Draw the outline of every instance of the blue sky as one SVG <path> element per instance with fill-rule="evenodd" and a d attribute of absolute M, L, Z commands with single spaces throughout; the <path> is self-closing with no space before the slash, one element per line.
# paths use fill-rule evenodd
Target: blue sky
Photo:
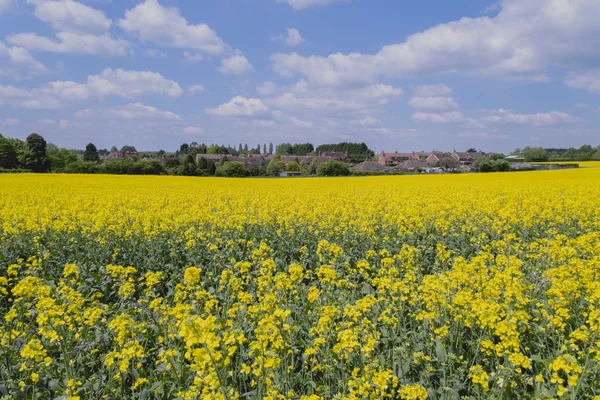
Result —
<path fill-rule="evenodd" d="M 600 2 L 596 0 L 464 0 L 452 2 L 444 0 L 205 0 L 0 0 L 0 132 L 7 136 L 24 138 L 34 130 L 61 147 L 82 148 L 90 141 L 102 148 L 132 144 L 143 150 L 174 150 L 183 142 L 261 145 L 265 143 L 364 141 L 375 151 L 462 150 L 469 148 L 506 152 L 525 146 L 566 147 L 600 143 Z"/>

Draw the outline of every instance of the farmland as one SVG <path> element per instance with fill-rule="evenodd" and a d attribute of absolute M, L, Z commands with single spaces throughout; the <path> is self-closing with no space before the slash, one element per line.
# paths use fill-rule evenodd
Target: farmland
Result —
<path fill-rule="evenodd" d="M 494 174 L 274 180 L 201 178 L 62 175 L 0 175 L 0 393 L 15 399 L 331 399 L 402 399 L 599 398 L 600 383 L 600 168 L 591 167 L 572 170 Z"/>

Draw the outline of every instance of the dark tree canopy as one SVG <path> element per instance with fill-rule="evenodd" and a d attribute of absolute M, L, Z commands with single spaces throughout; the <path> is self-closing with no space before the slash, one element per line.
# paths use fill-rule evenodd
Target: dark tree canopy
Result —
<path fill-rule="evenodd" d="M 86 147 L 85 151 L 83 155 L 83 160 L 87 162 L 99 162 L 100 160 L 99 154 L 96 147 L 93 143 L 89 143 Z"/>
<path fill-rule="evenodd" d="M 47 172 L 49 169 L 49 165 L 46 154 L 46 150 L 47 144 L 43 137 L 36 133 L 31 133 L 26 139 L 26 143 L 29 150 L 31 154 L 31 158 L 28 163 L 30 169 L 35 172 Z"/>
<path fill-rule="evenodd" d="M 359 163 L 374 157 L 374 152 L 368 148 L 368 146 L 364 143 L 353 143 L 343 142 L 336 144 L 326 144 L 318 146 L 316 150 L 316 154 L 320 154 L 324 152 L 342 152 L 347 153 L 352 162 Z"/>

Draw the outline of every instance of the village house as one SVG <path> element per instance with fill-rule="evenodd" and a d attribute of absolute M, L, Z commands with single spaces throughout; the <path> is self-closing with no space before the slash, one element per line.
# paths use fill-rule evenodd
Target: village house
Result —
<path fill-rule="evenodd" d="M 386 171 L 390 168 L 388 168 L 384 165 L 378 162 L 370 161 L 365 161 L 358 164 L 356 165 L 351 168 L 352 171 L 361 171 L 365 172 L 378 171 Z"/>
<path fill-rule="evenodd" d="M 409 160 L 413 159 L 413 153 L 386 153 L 382 151 L 379 157 L 379 164 L 386 166 L 393 166 L 405 161 L 409 161 Z"/>
<path fill-rule="evenodd" d="M 412 159 L 413 160 L 408 160 L 401 163 L 397 165 L 394 169 L 395 170 L 407 172 L 413 172 L 425 169 L 429 167 L 430 166 L 426 163 L 418 160 Z"/>
<path fill-rule="evenodd" d="M 444 152 L 437 152 L 433 151 L 426 159 L 425 162 L 428 164 L 434 164 L 441 161 L 445 159 L 453 158 L 451 154 L 452 153 Z"/>
<path fill-rule="evenodd" d="M 329 160 L 341 161 L 342 162 L 349 162 L 350 158 L 348 157 L 348 153 L 340 152 L 321 152 L 320 156 L 329 158 Z"/>
<path fill-rule="evenodd" d="M 471 166 L 477 159 L 482 158 L 488 156 L 488 154 L 481 152 L 455 152 L 452 154 L 452 158 L 453 158 L 461 163 L 462 165 Z"/>
<path fill-rule="evenodd" d="M 430 156 L 431 152 L 422 152 L 424 151 L 418 152 L 414 152 L 413 150 L 412 154 L 412 158 L 419 161 L 425 162 L 428 157 Z"/>

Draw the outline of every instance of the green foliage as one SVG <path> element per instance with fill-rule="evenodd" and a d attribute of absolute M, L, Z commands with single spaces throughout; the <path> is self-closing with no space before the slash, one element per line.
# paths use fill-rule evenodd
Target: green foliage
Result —
<path fill-rule="evenodd" d="M 285 163 L 281 160 L 282 159 L 278 156 L 269 161 L 269 162 L 266 168 L 266 171 L 267 175 L 274 176 L 279 176 L 281 172 L 285 170 Z"/>
<path fill-rule="evenodd" d="M 454 170 L 460 167 L 460 162 L 457 160 L 453 158 L 449 157 L 450 158 L 445 158 L 437 162 L 437 166 L 448 170 Z"/>
<path fill-rule="evenodd" d="M 6 169 L 10 169 L 17 168 L 18 165 L 17 152 L 14 145 L 12 141 L 1 136 L 0 134 L 0 168 Z"/>
<path fill-rule="evenodd" d="M 324 152 L 342 152 L 347 153 L 352 162 L 359 163 L 374 157 L 374 152 L 368 148 L 368 146 L 364 143 L 353 143 L 343 142 L 338 144 L 327 144 L 321 145 L 316 148 L 316 153 L 320 154 Z"/>
<path fill-rule="evenodd" d="M 86 147 L 85 151 L 83 155 L 83 160 L 87 162 L 99 162 L 100 158 L 96 147 L 93 143 L 89 143 Z"/>
<path fill-rule="evenodd" d="M 351 172 L 348 164 L 337 161 L 332 160 L 332 161 L 325 162 L 318 165 L 317 170 L 317 175 L 325 177 L 340 176 L 350 176 Z"/>
<path fill-rule="evenodd" d="M 43 137 L 36 133 L 31 133 L 26 139 L 26 143 L 30 153 L 27 157 L 31 157 L 27 161 L 28 167 L 34 172 L 47 172 L 49 169 L 49 165 L 46 154 L 46 150 L 47 144 Z"/>
<path fill-rule="evenodd" d="M 137 152 L 135 146 L 126 145 L 122 147 L 120 151 L 123 152 Z"/>
<path fill-rule="evenodd" d="M 60 172 L 64 171 L 66 167 L 70 164 L 74 163 L 78 160 L 78 156 L 73 152 L 69 150 L 62 148 L 55 152 L 48 155 L 51 170 L 56 172 Z"/>
<path fill-rule="evenodd" d="M 218 167 L 215 175 L 219 177 L 242 177 L 246 176 L 246 172 L 243 164 L 239 162 L 228 162 L 223 165 Z"/>
<path fill-rule="evenodd" d="M 289 162 L 285 169 L 287 170 L 285 171 L 300 171 L 300 165 L 297 160 L 292 160 L 294 161 Z"/>
<path fill-rule="evenodd" d="M 506 172 L 510 171 L 510 163 L 503 159 L 499 159 L 495 160 L 487 157 L 483 157 L 476 160 L 473 165 L 475 169 L 476 169 L 480 172 L 485 172 L 483 173 L 492 172 Z"/>
<path fill-rule="evenodd" d="M 291 155 L 305 156 L 313 152 L 314 148 L 313 144 L 309 143 L 292 144 L 288 143 L 283 143 L 277 146 L 277 154 L 286 155 L 286 154 Z"/>

